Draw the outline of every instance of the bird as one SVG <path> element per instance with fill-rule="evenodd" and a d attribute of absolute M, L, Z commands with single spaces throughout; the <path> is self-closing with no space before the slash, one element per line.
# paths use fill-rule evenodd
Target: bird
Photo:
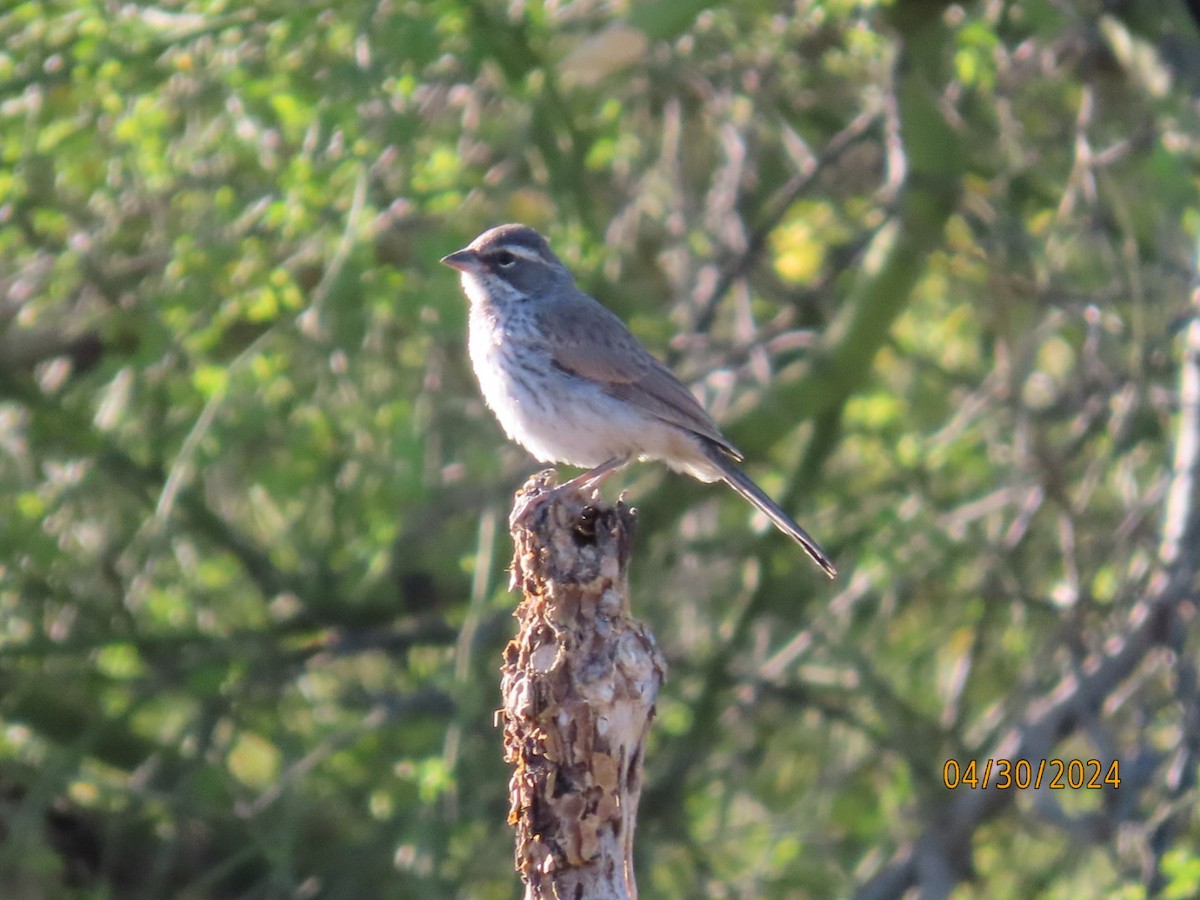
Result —
<path fill-rule="evenodd" d="M 703 482 L 723 481 L 766 516 L 781 531 L 796 542 L 830 579 L 836 576 L 835 564 L 816 542 L 740 468 L 744 455 L 723 435 L 702 405 L 664 363 L 647 351 L 619 317 L 578 287 L 572 274 L 535 228 L 513 223 L 487 229 L 464 248 L 443 257 L 440 262 L 458 271 L 462 288 L 470 303 L 467 351 L 485 401 L 508 436 L 542 462 L 568 464 L 589 470 L 563 486 L 593 487 L 633 460 L 658 460 Z"/>

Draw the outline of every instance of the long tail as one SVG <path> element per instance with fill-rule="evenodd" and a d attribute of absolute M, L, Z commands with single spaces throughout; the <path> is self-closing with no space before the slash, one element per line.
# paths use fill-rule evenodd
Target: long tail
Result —
<path fill-rule="evenodd" d="M 836 576 L 837 570 L 828 556 L 812 538 L 731 460 L 725 457 L 717 447 L 711 447 L 707 455 L 720 471 L 722 480 L 740 495 L 767 516 L 778 529 L 794 540 L 831 579 Z"/>

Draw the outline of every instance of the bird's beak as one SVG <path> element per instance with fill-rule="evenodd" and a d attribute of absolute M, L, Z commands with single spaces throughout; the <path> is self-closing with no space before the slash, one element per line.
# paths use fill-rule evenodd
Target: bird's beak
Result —
<path fill-rule="evenodd" d="M 478 258 L 476 252 L 468 247 L 450 254 L 444 257 L 439 262 L 461 272 L 472 271 L 475 267 Z"/>

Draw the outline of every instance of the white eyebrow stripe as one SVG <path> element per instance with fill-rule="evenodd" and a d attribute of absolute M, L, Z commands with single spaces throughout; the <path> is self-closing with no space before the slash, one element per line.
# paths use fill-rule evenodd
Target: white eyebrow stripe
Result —
<path fill-rule="evenodd" d="M 498 253 L 506 251 L 511 253 L 516 256 L 529 261 L 545 263 L 545 259 L 537 250 L 520 245 L 514 244 L 502 244 L 490 250 L 487 255 L 494 255 Z"/>

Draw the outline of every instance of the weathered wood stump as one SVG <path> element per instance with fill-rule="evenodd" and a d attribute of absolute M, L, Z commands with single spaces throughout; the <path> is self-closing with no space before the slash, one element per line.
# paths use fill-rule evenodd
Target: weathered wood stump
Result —
<path fill-rule="evenodd" d="M 650 632 L 629 614 L 627 571 L 635 522 L 634 513 L 621 501 L 614 507 L 574 490 L 553 490 L 554 472 L 545 472 L 530 479 L 517 495 L 510 526 L 515 546 L 511 583 L 525 595 L 517 609 L 518 633 L 505 650 L 502 675 L 505 760 L 512 764 L 510 822 L 516 829 L 516 867 L 526 886 L 525 899 L 635 900 L 637 892 L 633 869 L 633 839 L 642 784 L 644 749 L 666 667 Z"/>

